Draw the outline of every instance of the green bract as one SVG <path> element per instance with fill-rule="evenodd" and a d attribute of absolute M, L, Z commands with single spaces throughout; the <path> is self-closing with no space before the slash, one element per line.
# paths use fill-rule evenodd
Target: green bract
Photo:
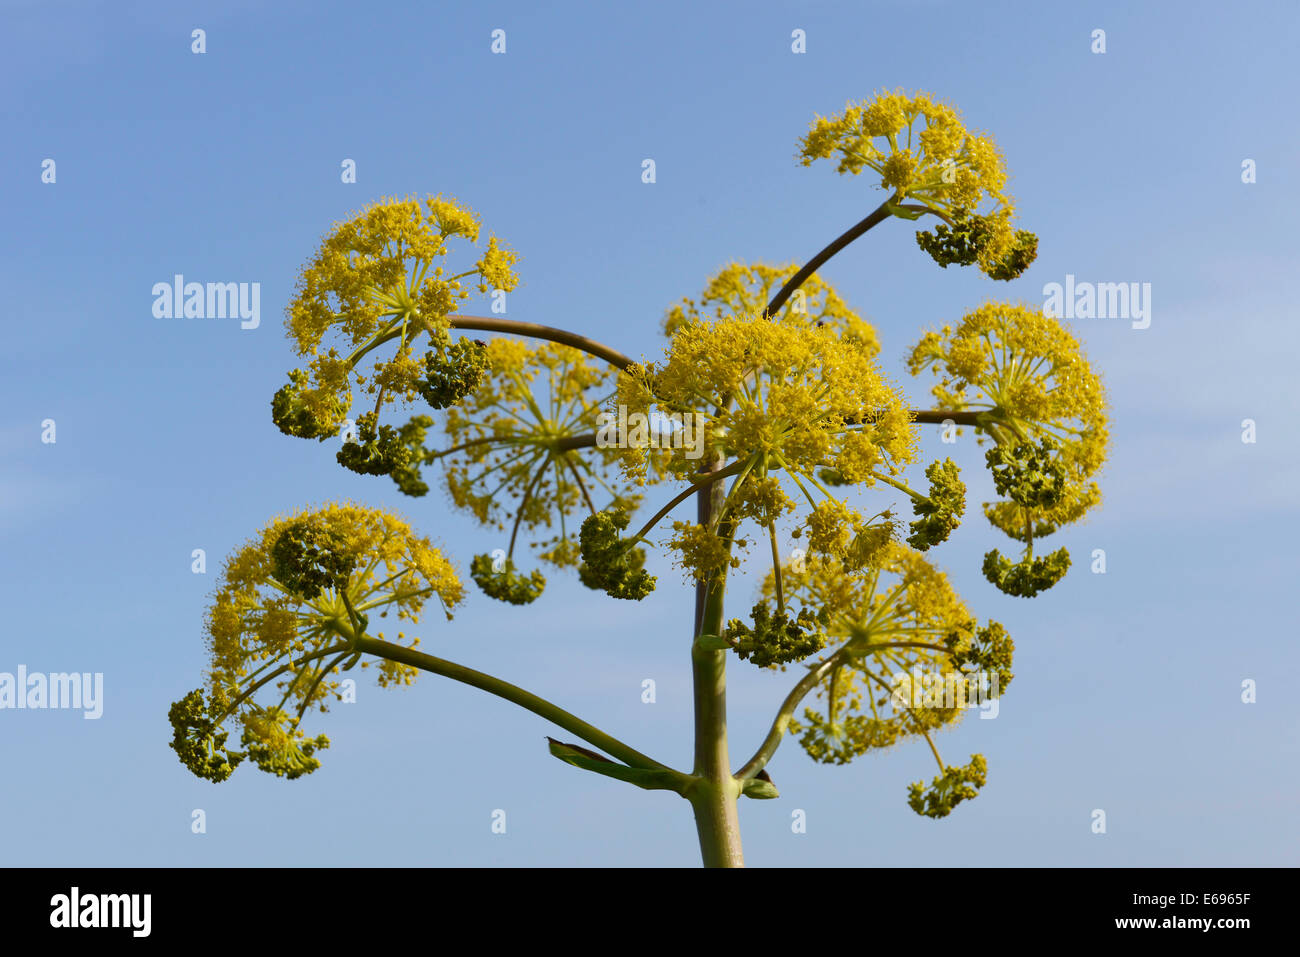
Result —
<path fill-rule="evenodd" d="M 853 484 L 852 480 L 846 477 L 840 470 L 833 468 L 822 468 L 817 473 L 819 480 L 825 485 L 833 487 L 841 487 Z"/>

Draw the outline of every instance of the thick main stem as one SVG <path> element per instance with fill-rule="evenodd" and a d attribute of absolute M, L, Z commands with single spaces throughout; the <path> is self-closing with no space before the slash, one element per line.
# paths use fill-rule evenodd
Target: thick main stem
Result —
<path fill-rule="evenodd" d="M 695 724 L 694 774 L 698 777 L 687 794 L 694 812 L 703 863 L 707 867 L 740 867 L 744 865 L 737 802 L 742 785 L 731 773 L 727 736 L 725 651 L 705 649 L 693 641 L 691 650 Z M 720 635 L 723 627 L 725 584 L 725 570 L 710 584 L 697 584 L 696 596 L 695 637 L 704 634 Z M 721 483 L 713 483 L 709 490 L 699 494 L 697 518 L 701 526 L 708 528 L 722 508 L 725 493 Z M 705 470 L 717 470 L 723 462 L 717 458 Z"/>

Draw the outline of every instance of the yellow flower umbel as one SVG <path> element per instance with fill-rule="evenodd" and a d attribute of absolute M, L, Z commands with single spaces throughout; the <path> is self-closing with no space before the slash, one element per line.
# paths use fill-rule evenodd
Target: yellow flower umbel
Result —
<path fill-rule="evenodd" d="M 1060 448 L 1056 457 L 1066 470 L 1066 483 L 1059 502 L 1050 508 L 1033 509 L 1033 535 L 1043 535 L 1076 520 L 1100 501 L 1099 487 L 1091 479 L 1104 462 L 1108 443 L 1106 394 L 1100 377 L 1092 371 L 1080 344 L 1066 326 L 1037 307 L 990 302 L 966 315 L 956 326 L 925 334 L 913 349 L 907 363 L 913 376 L 930 367 L 940 379 L 932 391 L 942 409 L 982 411 L 979 430 L 1004 447 L 1050 440 Z M 1017 506 L 1007 502 L 984 505 L 990 521 L 1011 536 L 1024 541 L 1027 518 Z"/>
<path fill-rule="evenodd" d="M 705 529 L 679 521 L 674 542 L 684 566 L 699 580 L 709 580 L 725 568 L 731 534 L 742 520 L 752 519 L 774 539 L 774 520 L 796 508 L 795 494 L 808 504 L 817 547 L 849 559 L 867 560 L 867 540 L 877 545 L 889 537 L 827 491 L 819 474 L 834 473 L 836 480 L 868 486 L 899 471 L 916 457 L 916 435 L 898 390 L 882 376 L 874 360 L 875 337 L 845 335 L 838 324 L 810 325 L 802 314 L 785 312 L 769 320 L 759 313 L 707 320 L 684 311 L 676 324 L 664 363 L 634 366 L 619 378 L 618 401 L 631 413 L 691 414 L 704 439 L 696 446 L 623 449 L 625 468 L 632 479 L 645 480 L 652 464 L 666 476 L 689 481 L 703 463 L 719 462 L 713 478 L 731 481 L 716 527 Z"/>
<path fill-rule="evenodd" d="M 940 775 L 920 813 L 942 816 L 983 782 L 983 759 L 977 754 L 967 768 L 946 767 L 935 746 L 931 733 L 958 723 L 968 709 L 1000 695 L 1011 680 L 1012 641 L 996 622 L 981 630 L 944 575 L 908 546 L 890 542 L 871 569 L 852 570 L 836 560 L 814 557 L 799 567 L 787 566 L 784 572 L 785 597 L 819 619 L 832 652 L 807 663 L 811 677 L 817 678 L 816 707 L 806 707 L 802 720 L 791 720 L 789 728 L 813 760 L 841 765 L 872 749 L 884 748 L 911 737 L 925 737 L 939 765 Z M 769 599 L 776 590 L 776 577 L 769 576 L 763 591 Z M 924 793 L 918 784 L 912 787 L 916 796 Z"/>
<path fill-rule="evenodd" d="M 539 595 L 545 582 L 539 571 L 522 580 L 514 572 L 514 550 L 519 532 L 554 531 L 532 544 L 541 560 L 562 568 L 576 566 L 580 560 L 577 537 L 583 517 L 605 507 L 631 510 L 639 497 L 627 489 L 615 464 L 617 450 L 585 447 L 575 441 L 597 431 L 597 417 L 613 389 L 613 371 L 573 347 L 546 342 L 533 346 L 512 338 L 493 338 L 486 345 L 488 376 L 458 405 L 446 410 L 447 451 L 431 454 L 427 461 L 441 461 L 445 467 L 447 488 L 456 506 L 469 510 L 483 525 L 511 531 L 503 562 L 485 555 L 475 559 L 474 578 L 491 596 L 515 603 L 526 603 Z"/>
<path fill-rule="evenodd" d="M 1045 558 L 1033 559 L 1033 541 L 1079 519 L 1100 501 L 1100 491 L 1093 477 L 1104 462 L 1108 443 L 1106 395 L 1101 380 L 1091 369 L 1078 341 L 1060 321 L 1031 306 L 989 303 L 966 315 L 955 329 L 946 325 L 940 333 L 927 332 L 913 349 L 908 361 L 913 375 L 930 366 L 941 379 L 932 391 L 943 409 L 979 411 L 978 430 L 993 438 L 997 446 L 986 454 L 998 492 L 1008 499 L 983 505 L 990 523 L 1027 546 L 1021 566 L 1012 566 L 995 551 L 986 556 L 985 575 L 1007 593 L 1028 597 L 1058 581 L 1070 564 L 1064 548 Z"/>
<path fill-rule="evenodd" d="M 423 199 L 384 199 L 334 227 L 300 274 L 296 293 L 287 310 L 286 329 L 300 356 L 308 360 L 308 371 L 296 370 L 273 404 L 275 421 L 287 434 L 323 438 L 337 433 L 351 405 L 353 383 L 375 397 L 373 419 L 385 403 L 410 401 L 429 389 L 432 375 L 435 389 L 462 357 L 464 346 L 451 347 L 448 318 L 470 294 L 470 288 L 512 290 L 519 282 L 512 268 L 518 257 L 492 237 L 479 257 L 457 273 L 443 264 L 457 243 L 476 243 L 481 223 L 475 214 L 452 199 L 434 196 Z M 395 352 L 363 375 L 359 363 L 373 350 L 396 339 Z M 416 342 L 422 334 L 429 336 L 424 356 L 416 356 Z"/>
<path fill-rule="evenodd" d="M 775 266 L 759 263 L 750 264 L 732 263 L 721 270 L 711 279 L 698 301 L 686 298 L 669 310 L 664 322 L 664 332 L 670 336 L 684 323 L 692 320 L 761 315 L 774 294 L 799 268 L 797 263 Z M 875 329 L 848 306 L 829 284 L 814 273 L 804 281 L 799 290 L 779 311 L 778 316 L 790 319 L 797 318 L 811 325 L 829 325 L 839 328 L 845 337 L 858 340 L 870 356 L 879 355 L 879 344 Z"/>
<path fill-rule="evenodd" d="M 371 623 L 392 613 L 399 622 L 417 622 L 428 599 L 436 598 L 448 616 L 462 597 L 462 587 L 453 567 L 427 539 L 417 537 L 405 522 L 384 512 L 349 504 L 337 504 L 276 519 L 226 562 L 206 619 L 210 656 L 207 702 L 197 690 L 173 706 L 174 748 L 195 774 L 222 781 L 246 755 L 266 771 L 294 779 L 320 766 L 314 752 L 329 745 L 326 737 L 307 738 L 298 725 L 308 709 L 327 710 L 328 698 L 340 696 L 334 675 L 357 664 L 356 640 L 362 635 L 384 639 Z M 378 665 L 380 686 L 412 683 L 416 669 L 386 659 Z M 227 746 L 222 724 L 233 717 L 242 726 L 243 753 Z M 413 648 L 419 640 L 397 632 L 396 643 Z"/>
<path fill-rule="evenodd" d="M 838 172 L 857 175 L 866 167 L 880 175 L 882 188 L 892 190 L 901 198 L 910 197 L 948 212 L 959 207 L 976 208 L 984 199 L 1005 202 L 1006 173 L 1002 158 L 991 139 L 969 133 L 956 110 L 920 93 L 911 96 L 899 91 L 878 94 L 873 100 L 847 104 L 843 112 L 816 119 L 799 146 L 803 165 L 809 165 L 815 160 L 839 155 Z"/>
<path fill-rule="evenodd" d="M 991 138 L 968 131 L 957 111 L 923 93 L 907 94 L 901 91 L 881 93 L 872 100 L 847 104 L 843 112 L 817 118 L 800 143 L 800 162 L 809 166 L 814 160 L 838 156 L 837 172 L 856 175 L 869 168 L 880 177 L 880 187 L 891 192 L 891 213 L 913 220 L 928 211 L 945 220 L 934 234 L 918 233 L 918 243 L 942 265 L 977 262 L 985 273 L 996 279 L 1010 279 L 1024 271 L 1036 254 L 1037 240 L 1031 233 L 1013 230 L 1014 200 L 1006 193 L 1007 173 L 1003 157 Z"/>

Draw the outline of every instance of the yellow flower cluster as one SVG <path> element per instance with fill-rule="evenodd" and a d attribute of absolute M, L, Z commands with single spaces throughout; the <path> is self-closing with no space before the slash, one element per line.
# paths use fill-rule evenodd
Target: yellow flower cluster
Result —
<path fill-rule="evenodd" d="M 466 282 L 485 292 L 489 287 L 510 291 L 519 283 L 513 268 L 519 257 L 492 237 L 482 255 L 462 272 L 453 273 L 441 263 L 452 252 L 453 238 L 475 244 L 481 231 L 479 217 L 456 201 L 439 195 L 425 198 L 385 198 L 333 227 L 299 275 L 296 292 L 287 309 L 286 329 L 300 356 L 309 357 L 310 387 L 302 389 L 298 400 L 326 432 L 336 431 L 351 404 L 352 384 L 367 385 L 367 376 L 358 371 L 359 360 L 383 343 L 398 339 L 395 357 L 376 362 L 366 392 L 379 395 L 378 403 L 414 400 L 423 369 L 411 350 L 418 335 L 428 333 L 432 341 L 445 340 L 448 316 L 471 294 Z"/>
<path fill-rule="evenodd" d="M 731 263 L 710 279 L 698 301 L 686 298 L 669 310 L 664 320 L 664 332 L 670 336 L 683 324 L 692 320 L 725 318 L 731 316 L 761 315 L 774 295 L 799 269 L 797 262 L 776 266 L 759 263 L 749 264 Z M 813 273 L 780 310 L 779 316 L 789 319 L 798 318 L 811 325 L 830 325 L 839 329 L 844 337 L 858 341 L 872 357 L 879 354 L 880 348 L 875 329 L 847 305 L 831 286 Z"/>
<path fill-rule="evenodd" d="M 487 343 L 488 376 L 461 403 L 447 409 L 445 426 L 449 449 L 434 456 L 444 464 L 448 490 L 455 504 L 471 512 L 482 524 L 502 529 L 513 518 L 509 549 L 512 555 L 518 530 L 556 529 L 556 534 L 531 544 L 540 549 L 539 558 L 560 567 L 576 567 L 579 557 L 577 537 L 583 516 L 608 507 L 632 509 L 639 499 L 626 488 L 616 465 L 617 449 L 578 448 L 565 442 L 597 431 L 597 418 L 614 387 L 612 371 L 575 348 L 548 342 L 533 346 L 512 338 L 492 338 Z"/>
<path fill-rule="evenodd" d="M 837 661 L 816 689 L 817 707 L 805 708 L 803 720 L 790 722 L 807 754 L 819 761 L 843 764 L 870 749 L 886 747 L 906 737 L 921 735 L 960 721 L 966 701 L 956 699 L 962 672 L 953 666 L 952 653 L 945 639 L 955 635 L 957 650 L 971 642 L 973 620 L 944 575 L 910 547 L 892 541 L 885 546 L 872 568 L 853 570 L 834 558 L 811 556 L 800 566 L 786 565 L 783 571 L 785 598 L 827 618 L 825 630 Z M 912 698 L 909 686 L 894 679 L 898 673 L 918 671 L 943 675 L 943 683 L 953 685 L 952 701 L 946 698 L 933 707 Z M 769 575 L 763 590 L 768 597 L 776 593 L 775 576 Z"/>
<path fill-rule="evenodd" d="M 984 510 L 993 524 L 1014 538 L 1024 540 L 1028 523 L 1034 537 L 1050 533 L 1060 526 L 1077 520 L 1100 501 L 1100 490 L 1092 478 L 1104 462 L 1108 444 L 1106 394 L 1100 377 L 1091 369 L 1080 344 L 1066 326 L 1037 307 L 990 302 L 966 315 L 956 327 L 945 326 L 940 333 L 927 332 L 912 350 L 907 363 L 913 376 L 930 367 L 940 379 L 932 390 L 941 408 L 986 412 L 981 429 L 1002 446 L 1048 438 L 1060 445 L 1059 458 L 1067 479 L 1058 503 L 1049 508 L 1027 510 L 1010 502 L 985 503 Z"/>
<path fill-rule="evenodd" d="M 305 740 L 296 725 L 303 714 L 314 706 L 325 712 L 327 698 L 338 695 L 337 673 L 360 626 L 364 633 L 383 640 L 384 632 L 370 630 L 368 621 L 395 613 L 395 618 L 416 623 L 429 597 L 437 597 L 447 614 L 462 599 L 463 589 L 454 568 L 427 539 L 417 537 L 403 520 L 381 511 L 344 502 L 275 519 L 226 562 L 207 615 L 210 694 L 214 710 L 237 716 L 244 729 L 244 741 L 270 765 L 288 766 L 305 759 L 296 750 Z M 302 530 L 331 545 L 330 553 L 309 559 L 351 569 L 308 599 L 277 568 L 276 547 L 288 529 Z M 386 660 L 379 666 L 379 684 L 410 684 L 416 671 L 408 666 Z M 258 701 L 257 694 L 278 690 L 278 705 Z M 419 640 L 398 632 L 397 642 L 413 647 Z M 291 700 L 297 708 L 297 720 L 285 707 Z"/>
<path fill-rule="evenodd" d="M 921 92 L 909 95 L 900 90 L 878 94 L 873 100 L 847 104 L 844 110 L 829 117 L 817 117 L 799 146 L 802 165 L 838 154 L 837 172 L 857 175 L 867 168 L 879 175 L 881 187 L 892 192 L 894 203 L 911 200 L 930 208 L 952 224 L 985 208 L 979 260 L 985 271 L 995 269 L 1014 249 L 1018 238 L 1012 224 L 1014 201 L 1005 191 L 1008 177 L 1003 157 L 991 138 L 968 131 L 957 111 Z"/>
<path fill-rule="evenodd" d="M 875 361 L 875 342 L 842 335 L 834 326 L 811 326 L 798 314 L 765 319 L 757 313 L 710 320 L 690 317 L 677 326 L 662 364 L 638 364 L 619 376 L 618 400 L 632 413 L 691 411 L 702 414 L 706 435 L 704 459 L 720 456 L 727 462 L 752 459 L 755 468 L 776 467 L 807 477 L 819 468 L 834 468 L 870 485 L 869 470 L 883 466 L 895 472 L 916 457 L 915 437 L 900 392 L 884 378 Z M 699 468 L 700 460 L 687 457 L 685 449 L 661 449 L 666 472 L 684 479 Z M 633 475 L 644 474 L 638 463 L 647 449 L 627 449 L 627 466 Z"/>
<path fill-rule="evenodd" d="M 985 198 L 1004 204 L 1007 175 L 1001 154 L 990 138 L 968 132 L 956 110 L 920 92 L 909 96 L 901 91 L 879 93 L 872 101 L 846 105 L 844 112 L 817 118 L 799 146 L 802 165 L 839 154 L 838 172 L 856 174 L 868 168 L 881 175 L 881 187 L 894 191 L 899 198 L 910 197 L 945 210 L 956 208 L 976 209 Z"/>
<path fill-rule="evenodd" d="M 812 509 L 819 544 L 847 538 L 854 543 L 844 549 L 865 561 L 893 530 L 868 524 L 856 511 L 840 503 L 824 487 L 817 474 L 830 469 L 843 481 L 872 486 L 882 474 L 896 474 L 917 457 L 915 428 L 899 392 L 877 369 L 875 336 L 846 335 L 842 324 L 810 325 L 805 315 L 787 310 L 769 320 L 759 313 L 731 314 L 715 280 L 705 301 L 718 300 L 718 318 L 710 322 L 693 308 L 678 313 L 663 363 L 635 365 L 619 377 L 618 401 L 631 414 L 691 414 L 703 440 L 694 447 L 631 447 L 619 450 L 629 479 L 642 483 L 664 477 L 690 480 L 704 462 L 717 462 L 734 477 L 719 519 L 731 527 L 747 518 L 771 529 L 776 518 L 796 507 L 791 495 L 801 494 Z M 727 566 L 724 526 L 691 532 L 679 524 L 671 546 L 678 550 L 681 565 L 705 581 Z M 758 301 L 765 293 L 753 296 L 735 271 L 721 276 L 733 284 L 735 305 Z M 828 295 L 832 318 L 846 320 L 853 317 Z M 778 276 L 766 275 L 769 287 Z"/>
<path fill-rule="evenodd" d="M 669 541 L 669 547 L 678 552 L 678 564 L 689 573 L 689 577 L 702 582 L 716 581 L 730 568 L 738 568 L 742 562 L 731 551 L 732 541 L 695 522 L 673 522 L 674 535 Z"/>

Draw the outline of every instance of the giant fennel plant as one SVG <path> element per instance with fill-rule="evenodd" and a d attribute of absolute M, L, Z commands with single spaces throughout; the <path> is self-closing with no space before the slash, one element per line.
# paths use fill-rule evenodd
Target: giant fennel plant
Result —
<path fill-rule="evenodd" d="M 1015 227 L 1003 158 L 990 138 L 969 131 L 955 110 L 924 95 L 892 91 L 815 122 L 799 144 L 802 164 L 835 158 L 839 172 L 880 178 L 882 204 L 803 265 L 731 264 L 666 314 L 664 356 L 639 362 L 575 332 L 458 311 L 474 292 L 515 289 L 517 255 L 494 237 L 481 244 L 479 217 L 451 197 L 385 199 L 333 228 L 302 272 L 285 324 L 301 362 L 272 400 L 272 420 L 287 435 L 322 441 L 344 435 L 337 461 L 354 472 L 391 478 L 408 497 L 426 496 L 428 470 L 439 471 L 450 500 L 509 544 L 471 558 L 468 575 L 487 597 L 522 606 L 540 598 L 550 569 L 574 570 L 586 587 L 619 600 L 640 601 L 659 584 L 645 567 L 646 548 L 666 549 L 694 586 L 695 612 L 689 645 L 694 697 L 694 764 L 689 770 L 671 768 L 527 690 L 422 651 L 412 631 L 433 598 L 449 620 L 466 593 L 461 571 L 398 517 L 357 504 L 333 504 L 277 518 L 227 561 L 205 621 L 211 660 L 203 685 L 171 706 L 172 748 L 196 775 L 223 782 L 243 760 L 290 779 L 315 771 L 329 740 L 302 725 L 339 696 L 339 672 L 376 666 L 380 685 L 409 684 L 421 670 L 474 686 L 534 712 L 588 745 L 549 740 L 552 755 L 579 768 L 685 798 L 692 807 L 705 865 L 743 864 L 737 799 L 778 797 L 766 768 L 788 732 L 816 762 L 840 763 L 908 739 L 925 739 L 939 767 L 936 778 L 910 785 L 908 803 L 919 814 L 941 818 L 985 784 L 985 759 L 947 765 L 934 744 L 935 733 L 958 722 L 976 696 L 1000 695 L 1012 679 L 1012 640 L 997 622 L 980 623 L 925 554 L 948 538 L 966 512 L 966 488 L 952 460 L 921 462 L 920 426 L 971 427 L 984 445 L 998 500 L 982 506 L 988 521 L 1018 546 L 984 556 L 983 575 L 1002 592 L 1027 598 L 1053 586 L 1070 568 L 1068 551 L 1035 552 L 1036 543 L 1097 505 L 1107 438 L 1104 388 L 1068 329 L 1033 306 L 992 301 L 919 340 L 906 360 L 913 376 L 932 369 L 934 408 L 916 410 L 879 368 L 876 332 L 815 271 L 871 228 L 893 219 L 935 221 L 915 239 L 940 266 L 973 264 L 995 281 L 1018 277 L 1035 258 L 1037 238 Z M 764 738 L 737 768 L 727 735 L 725 672 L 731 654 L 755 667 L 800 673 Z M 756 604 L 728 617 L 724 602 L 728 577 L 747 554 L 771 564 Z M 946 694 L 917 694 L 922 674 L 931 675 Z M 778 524 L 800 543 L 782 558 Z M 874 494 L 886 506 L 871 514 L 856 503 Z M 643 496 L 664 490 L 643 522 Z"/>

